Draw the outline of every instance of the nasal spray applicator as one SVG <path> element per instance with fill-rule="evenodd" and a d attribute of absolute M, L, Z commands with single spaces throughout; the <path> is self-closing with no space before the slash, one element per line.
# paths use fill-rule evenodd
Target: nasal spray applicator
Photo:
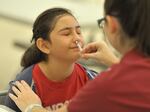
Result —
<path fill-rule="evenodd" d="M 82 51 L 83 50 L 81 46 L 77 40 L 76 43 L 80 51 Z"/>

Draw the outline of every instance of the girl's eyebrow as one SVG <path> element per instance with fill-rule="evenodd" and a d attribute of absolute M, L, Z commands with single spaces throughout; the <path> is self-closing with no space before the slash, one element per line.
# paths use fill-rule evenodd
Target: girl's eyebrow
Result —
<path fill-rule="evenodd" d="M 66 30 L 69 30 L 74 28 L 74 27 L 66 27 L 61 29 L 60 28 L 59 32 Z M 80 26 L 76 26 L 75 28 L 81 28 L 80 27 Z"/>

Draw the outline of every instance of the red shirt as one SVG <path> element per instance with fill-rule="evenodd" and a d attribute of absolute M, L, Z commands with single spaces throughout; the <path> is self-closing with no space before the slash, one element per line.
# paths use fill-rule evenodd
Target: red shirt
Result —
<path fill-rule="evenodd" d="M 91 81 L 82 88 L 71 101 L 68 107 L 69 112 L 150 112 L 150 58 L 148 58 L 133 50 L 126 54 L 123 58 L 119 64 L 113 66 L 108 70 L 95 78 L 95 80 Z"/>
<path fill-rule="evenodd" d="M 38 65 L 36 64 L 33 70 L 33 78 L 35 83 L 36 91 L 37 94 L 40 98 L 44 107 L 45 107 L 49 110 L 54 110 L 60 107 L 64 104 L 69 102 L 69 101 L 82 86 L 85 85 L 88 80 L 88 76 L 87 76 L 85 71 L 79 64 L 75 64 L 74 69 L 72 73 L 68 78 L 61 82 L 55 82 L 48 79 L 43 73 Z"/>

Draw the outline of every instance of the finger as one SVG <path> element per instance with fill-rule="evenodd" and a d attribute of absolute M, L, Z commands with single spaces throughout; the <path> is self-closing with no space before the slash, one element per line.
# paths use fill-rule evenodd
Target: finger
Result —
<path fill-rule="evenodd" d="M 21 101 L 23 100 L 19 100 L 18 97 L 17 97 L 14 95 L 10 93 L 7 95 L 9 96 L 11 100 L 13 100 L 18 107 L 20 107 L 21 106 Z M 23 111 L 21 107 L 20 109 L 22 111 Z M 20 106 L 19 106 L 19 105 L 20 105 Z"/>
<path fill-rule="evenodd" d="M 82 54 L 95 52 L 97 51 L 97 49 L 92 47 L 87 47 L 82 50 Z"/>
<path fill-rule="evenodd" d="M 11 93 L 8 94 L 11 99 L 15 102 L 17 101 L 17 97 Z"/>
<path fill-rule="evenodd" d="M 97 51 L 97 47 L 93 42 L 92 44 L 88 44 L 83 50 L 82 53 L 87 53 L 96 52 Z"/>
<path fill-rule="evenodd" d="M 21 84 L 27 89 L 31 89 L 29 85 L 23 80 L 21 80 Z"/>
<path fill-rule="evenodd" d="M 16 96 L 17 96 L 21 93 L 20 90 L 19 90 L 14 86 L 13 85 L 12 89 Z"/>
<path fill-rule="evenodd" d="M 15 84 L 22 93 L 23 91 L 24 93 L 25 89 L 21 82 L 17 81 L 16 80 Z"/>
<path fill-rule="evenodd" d="M 91 58 L 95 58 L 95 57 L 96 54 L 94 53 L 89 54 L 91 53 L 85 53 L 87 54 L 83 54 L 82 57 L 83 58 L 87 59 Z"/>

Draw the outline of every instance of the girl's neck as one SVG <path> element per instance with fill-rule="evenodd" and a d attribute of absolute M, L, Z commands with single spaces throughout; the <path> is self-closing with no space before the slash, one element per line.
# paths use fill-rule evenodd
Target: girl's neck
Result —
<path fill-rule="evenodd" d="M 38 64 L 40 68 L 45 75 L 49 80 L 56 81 L 56 82 L 58 81 L 62 81 L 68 77 L 73 71 L 74 67 L 74 63 L 68 64 L 70 63 L 62 63 L 57 61 L 53 62 L 55 61 L 43 62 L 45 61 L 41 62 Z"/>

